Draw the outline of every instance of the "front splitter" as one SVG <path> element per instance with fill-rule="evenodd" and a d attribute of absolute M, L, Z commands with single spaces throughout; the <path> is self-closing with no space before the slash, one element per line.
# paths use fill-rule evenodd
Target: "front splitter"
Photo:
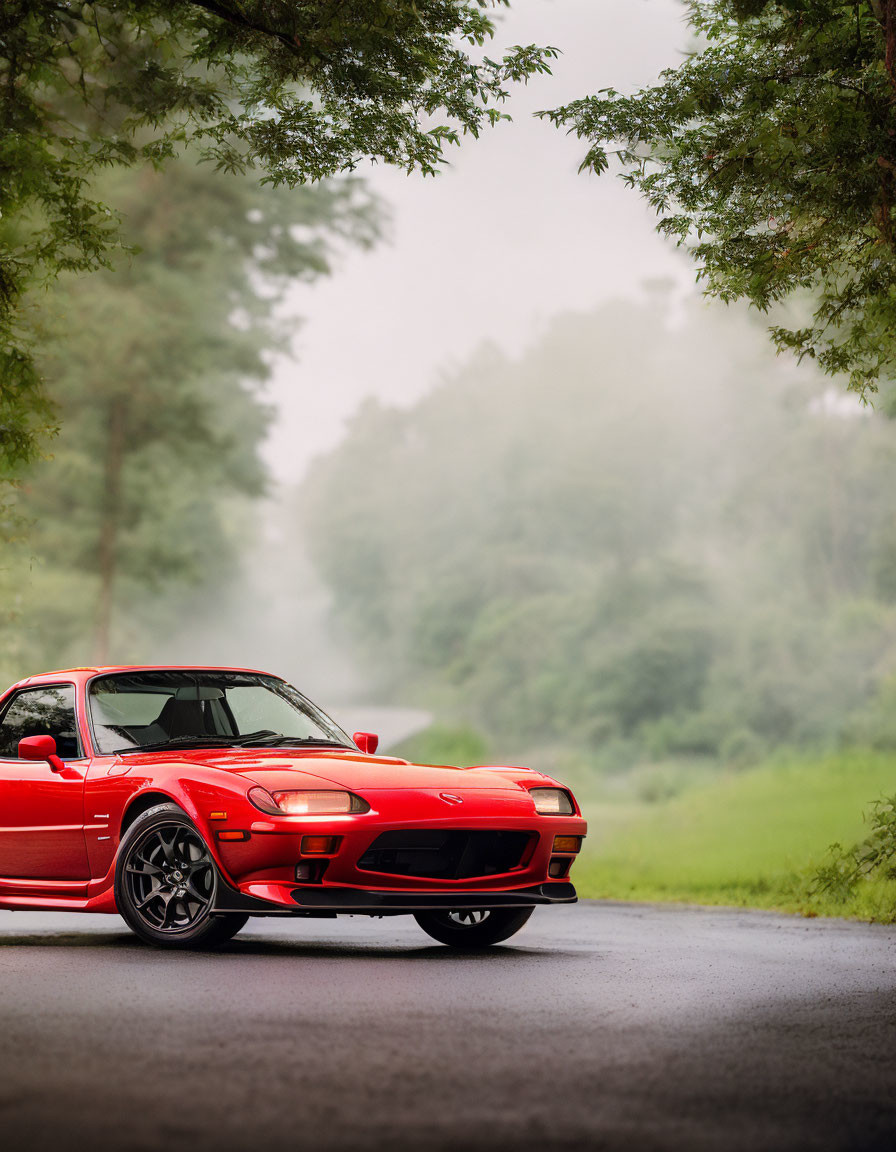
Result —
<path fill-rule="evenodd" d="M 424 892 L 401 892 L 348 888 L 298 887 L 291 890 L 290 895 L 295 904 L 293 908 L 249 896 L 228 887 L 219 892 L 215 911 L 245 912 L 254 915 L 353 914 L 383 915 L 442 910 L 480 910 L 507 907 L 528 907 L 551 904 L 569 904 L 577 901 L 575 887 L 569 882 L 547 882 L 510 891 Z"/>

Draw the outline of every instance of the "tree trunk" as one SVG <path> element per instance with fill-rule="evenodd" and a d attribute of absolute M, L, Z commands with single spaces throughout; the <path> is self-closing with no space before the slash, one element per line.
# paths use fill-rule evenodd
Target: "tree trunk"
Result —
<path fill-rule="evenodd" d="M 94 659 L 99 664 L 108 664 L 109 658 L 113 605 L 117 564 L 117 543 L 120 524 L 122 477 L 126 428 L 126 399 L 120 396 L 113 399 L 109 408 L 104 467 L 104 481 L 98 554 L 98 564 L 100 581 L 94 637 Z"/>

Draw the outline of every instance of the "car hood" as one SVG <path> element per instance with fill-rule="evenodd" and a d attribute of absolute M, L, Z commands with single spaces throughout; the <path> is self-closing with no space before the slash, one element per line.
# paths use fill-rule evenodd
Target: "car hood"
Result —
<path fill-rule="evenodd" d="M 522 774 L 534 783 L 543 780 L 542 774 L 517 768 L 468 768 L 420 765 L 395 758 L 371 756 L 349 750 L 299 751 L 292 749 L 204 749 L 179 754 L 176 759 L 182 765 L 186 762 L 238 774 L 267 788 L 310 788 L 332 786 L 358 792 L 374 789 L 470 789 L 519 791 L 523 786 L 514 779 Z M 169 754 L 165 758 L 170 764 L 173 759 Z M 133 764 L 138 757 L 127 757 Z"/>

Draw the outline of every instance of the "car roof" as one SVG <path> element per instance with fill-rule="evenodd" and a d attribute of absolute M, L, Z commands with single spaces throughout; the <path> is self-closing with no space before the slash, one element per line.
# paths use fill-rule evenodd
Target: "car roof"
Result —
<path fill-rule="evenodd" d="M 131 665 L 77 667 L 51 671 L 31 676 L 16 683 L 10 687 L 15 689 L 63 680 L 83 684 L 95 675 L 149 671 L 192 671 L 215 672 L 240 672 L 264 675 L 272 675 L 250 668 L 195 664 L 191 665 Z"/>

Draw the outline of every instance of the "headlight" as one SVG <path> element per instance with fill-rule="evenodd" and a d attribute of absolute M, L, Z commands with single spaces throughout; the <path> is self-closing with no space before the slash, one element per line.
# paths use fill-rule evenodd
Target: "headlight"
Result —
<path fill-rule="evenodd" d="M 566 791 L 556 788 L 534 788 L 529 790 L 534 802 L 537 813 L 548 815 L 570 815 L 574 813 L 574 808 L 570 797 Z"/>
<path fill-rule="evenodd" d="M 365 812 L 369 811 L 369 805 L 361 798 L 349 792 L 332 790 L 322 791 L 281 791 L 269 792 L 261 787 L 254 787 L 248 791 L 248 798 L 254 806 L 267 813 L 281 815 L 303 815 L 313 816 L 336 815 Z"/>

